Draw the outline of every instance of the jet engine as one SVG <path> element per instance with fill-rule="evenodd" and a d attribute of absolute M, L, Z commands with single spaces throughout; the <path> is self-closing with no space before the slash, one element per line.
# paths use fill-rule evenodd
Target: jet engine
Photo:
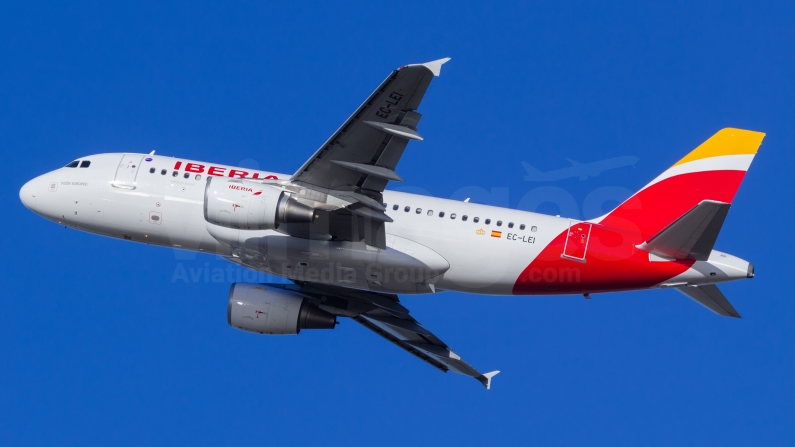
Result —
<path fill-rule="evenodd" d="M 311 223 L 315 218 L 315 210 L 291 198 L 280 189 L 266 184 L 240 179 L 229 179 L 208 177 L 205 189 L 204 206 L 204 216 L 206 221 L 216 225 L 230 228 L 248 230 L 263 230 L 276 229 L 280 224 L 297 223 Z"/>
<path fill-rule="evenodd" d="M 333 329 L 337 323 L 336 316 L 317 307 L 301 295 L 275 287 L 262 284 L 234 283 L 231 288 L 229 295 L 227 316 L 229 325 L 238 329 L 263 334 L 298 334 L 301 329 Z"/>

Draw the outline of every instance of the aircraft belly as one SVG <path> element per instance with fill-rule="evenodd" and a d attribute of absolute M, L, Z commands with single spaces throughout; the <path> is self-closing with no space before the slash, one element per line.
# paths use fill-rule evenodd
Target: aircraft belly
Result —
<path fill-rule="evenodd" d="M 387 236 L 387 249 L 378 249 L 359 242 L 314 240 L 291 237 L 272 231 L 243 231 L 207 224 L 207 232 L 215 239 L 231 247 L 237 262 L 248 267 L 299 281 L 318 282 L 383 292 L 412 294 L 433 292 L 431 285 L 440 275 L 450 268 L 447 260 L 429 248 L 415 242 L 392 235 Z"/>

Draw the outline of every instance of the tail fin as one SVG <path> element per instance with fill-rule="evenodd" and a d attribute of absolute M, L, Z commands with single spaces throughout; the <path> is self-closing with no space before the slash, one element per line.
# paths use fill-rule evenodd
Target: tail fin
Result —
<path fill-rule="evenodd" d="M 731 128 L 725 128 L 718 132 L 608 214 L 599 219 L 600 224 L 640 233 L 645 240 L 654 235 L 705 200 L 727 203 L 731 203 L 765 135 L 764 133 Z"/>

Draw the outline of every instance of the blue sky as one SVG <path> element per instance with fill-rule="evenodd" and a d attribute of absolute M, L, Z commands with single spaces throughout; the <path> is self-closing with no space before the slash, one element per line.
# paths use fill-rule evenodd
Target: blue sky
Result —
<path fill-rule="evenodd" d="M 791 218 L 795 88 L 795 8 L 790 2 L 665 2 L 665 6 L 629 2 L 504 3 L 456 2 L 328 3 L 196 2 L 75 2 L 5 2 L 0 10 L 0 143 L 6 166 L 2 203 L 5 210 L 0 325 L 0 437 L 5 445 L 373 445 L 439 444 L 520 445 L 792 445 L 795 440 L 795 307 L 791 294 L 793 238 L 787 229 Z M 576 217 L 595 217 L 650 180 L 722 127 L 743 127 L 768 134 L 736 198 L 716 247 L 756 263 L 757 278 L 721 287 L 744 317 L 741 321 L 717 317 L 673 291 L 650 291 L 583 297 L 491 297 L 450 293 L 402 298 L 413 314 L 477 368 L 502 370 L 489 393 L 470 378 L 437 372 L 347 319 L 333 331 L 306 332 L 294 337 L 260 337 L 228 328 L 225 313 L 230 279 L 210 275 L 228 268 L 224 259 L 117 241 L 64 229 L 25 210 L 17 194 L 23 182 L 80 156 L 100 152 L 149 152 L 293 173 L 394 67 L 451 56 L 421 104 L 423 142 L 411 144 L 397 169 L 406 181 L 399 189 Z M 544 171 L 617 156 L 638 156 L 639 162 L 584 181 L 524 182 L 522 160 Z M 188 282 L 176 278 L 180 270 L 201 276 Z"/>

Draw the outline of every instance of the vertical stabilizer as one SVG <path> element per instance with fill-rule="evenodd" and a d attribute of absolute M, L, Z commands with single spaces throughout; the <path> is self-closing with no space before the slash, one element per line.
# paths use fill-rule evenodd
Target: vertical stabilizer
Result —
<path fill-rule="evenodd" d="M 765 135 L 759 132 L 732 128 L 725 128 L 718 132 L 608 214 L 596 220 L 604 225 L 640 233 L 646 241 L 703 201 L 714 201 L 730 205 Z"/>

